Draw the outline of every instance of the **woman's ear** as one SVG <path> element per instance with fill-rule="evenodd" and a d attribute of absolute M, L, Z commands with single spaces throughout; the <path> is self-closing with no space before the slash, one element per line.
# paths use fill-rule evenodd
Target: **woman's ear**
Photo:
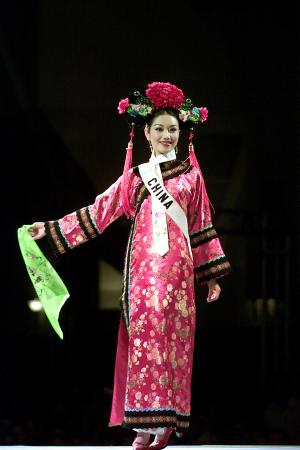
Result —
<path fill-rule="evenodd" d="M 145 125 L 144 129 L 144 133 L 147 140 L 149 141 L 150 139 L 149 126 L 147 125 Z"/>

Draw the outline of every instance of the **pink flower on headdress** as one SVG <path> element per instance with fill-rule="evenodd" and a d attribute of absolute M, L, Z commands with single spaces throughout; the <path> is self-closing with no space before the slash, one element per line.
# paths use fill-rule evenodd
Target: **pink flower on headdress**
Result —
<path fill-rule="evenodd" d="M 181 89 L 177 88 L 176 86 L 169 83 L 161 82 L 154 82 L 150 84 L 149 83 L 146 91 L 146 95 L 149 100 L 153 103 L 156 109 L 165 108 L 171 108 L 178 109 L 181 104 L 185 98 L 183 93 Z"/>
<path fill-rule="evenodd" d="M 200 107 L 199 109 L 201 117 L 201 121 L 203 122 L 207 120 L 208 115 L 208 111 L 206 107 Z"/>
<path fill-rule="evenodd" d="M 120 114 L 126 113 L 125 112 L 128 107 L 129 103 L 129 99 L 128 98 L 124 98 L 126 99 L 122 99 L 119 103 L 118 108 L 119 115 Z"/>

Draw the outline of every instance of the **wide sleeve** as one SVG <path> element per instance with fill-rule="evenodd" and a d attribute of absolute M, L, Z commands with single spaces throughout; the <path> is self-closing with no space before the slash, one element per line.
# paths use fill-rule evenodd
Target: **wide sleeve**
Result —
<path fill-rule="evenodd" d="M 231 266 L 225 255 L 217 233 L 212 223 L 211 213 L 204 180 L 199 171 L 193 170 L 193 186 L 191 190 L 192 195 L 188 210 L 189 233 L 193 256 L 195 274 L 200 284 L 207 283 L 210 279 L 219 278 L 227 274 L 231 271 Z"/>
<path fill-rule="evenodd" d="M 45 222 L 46 235 L 52 247 L 57 252 L 62 254 L 73 248 L 98 236 L 114 221 L 120 217 L 123 213 L 121 195 L 122 176 L 104 192 L 97 196 L 94 203 L 69 214 L 58 220 Z M 132 189 L 134 183 L 131 183 Z M 130 176 L 133 177 L 132 171 Z"/>

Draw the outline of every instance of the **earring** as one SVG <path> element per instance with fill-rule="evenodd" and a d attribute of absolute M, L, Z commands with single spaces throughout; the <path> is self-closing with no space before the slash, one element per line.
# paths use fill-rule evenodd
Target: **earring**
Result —
<path fill-rule="evenodd" d="M 153 147 L 151 142 L 149 139 L 148 143 L 149 141 L 150 150 L 153 155 Z"/>
<path fill-rule="evenodd" d="M 176 145 L 175 150 L 175 154 L 178 155 L 178 147 Z"/>

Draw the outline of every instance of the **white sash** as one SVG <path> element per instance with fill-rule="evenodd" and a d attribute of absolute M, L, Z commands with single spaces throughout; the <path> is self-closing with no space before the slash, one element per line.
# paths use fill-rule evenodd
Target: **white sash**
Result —
<path fill-rule="evenodd" d="M 151 194 L 153 202 L 159 202 L 163 209 L 173 220 L 182 231 L 186 238 L 187 242 L 190 252 L 191 258 L 193 258 L 188 230 L 188 224 L 186 216 L 180 205 L 177 202 L 166 189 L 163 183 L 162 179 L 160 180 L 156 173 L 152 164 L 148 163 L 145 163 L 138 166 L 141 177 L 145 185 Z M 164 230 L 161 231 L 164 233 Z"/>

